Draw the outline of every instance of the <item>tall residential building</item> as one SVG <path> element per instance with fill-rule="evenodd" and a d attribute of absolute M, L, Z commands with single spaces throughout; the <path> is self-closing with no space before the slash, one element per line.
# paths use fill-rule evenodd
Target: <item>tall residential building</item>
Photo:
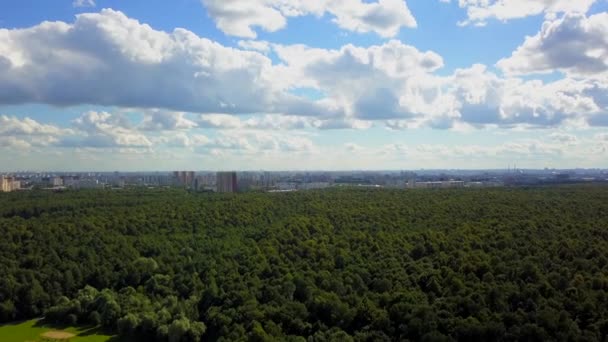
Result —
<path fill-rule="evenodd" d="M 9 192 L 13 191 L 18 190 L 21 188 L 21 181 L 16 179 L 12 177 L 0 176 L 0 192 Z"/>
<path fill-rule="evenodd" d="M 11 191 L 20 190 L 21 188 L 21 181 L 19 180 L 13 179 L 12 183 L 11 184 Z"/>
<path fill-rule="evenodd" d="M 193 187 L 195 178 L 195 172 L 193 171 L 174 171 L 173 173 L 173 177 L 176 184 L 180 186 L 191 187 Z"/>
<path fill-rule="evenodd" d="M 9 178 L 8 178 L 4 176 L 0 176 L 0 192 L 7 192 L 11 191 L 10 187 L 11 189 Z"/>
<path fill-rule="evenodd" d="M 217 172 L 216 177 L 216 186 L 217 192 L 222 193 L 233 193 L 237 191 L 237 176 L 236 172 Z"/>

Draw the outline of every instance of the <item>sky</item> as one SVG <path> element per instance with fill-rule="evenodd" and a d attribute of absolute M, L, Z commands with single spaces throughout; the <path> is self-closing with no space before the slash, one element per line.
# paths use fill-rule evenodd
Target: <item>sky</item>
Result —
<path fill-rule="evenodd" d="M 280 170 L 384 170 L 546 168 L 608 168 L 608 0 L 118 0 L 3 0 L 0 4 L 0 172 L 31 171 Z"/>

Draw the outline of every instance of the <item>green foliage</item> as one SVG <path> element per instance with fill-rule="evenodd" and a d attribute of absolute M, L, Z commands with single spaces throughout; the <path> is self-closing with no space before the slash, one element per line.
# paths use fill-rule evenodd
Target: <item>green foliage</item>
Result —
<path fill-rule="evenodd" d="M 415 340 L 428 341 L 605 340 L 608 328 L 608 188 L 599 186 L 571 186 L 554 188 L 419 190 L 336 189 L 293 193 L 227 195 L 190 193 L 174 190 L 79 191 L 58 193 L 35 192 L 0 194 L 0 323 L 45 315 L 48 321 L 61 324 L 101 325 L 131 339 L 170 341 L 372 341 Z"/>

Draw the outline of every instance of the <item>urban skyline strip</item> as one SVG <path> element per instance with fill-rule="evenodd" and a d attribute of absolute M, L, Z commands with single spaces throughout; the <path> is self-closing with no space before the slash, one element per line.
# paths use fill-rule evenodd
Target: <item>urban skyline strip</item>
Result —
<path fill-rule="evenodd" d="M 553 169 L 527 170 L 513 168 L 506 170 L 429 170 L 407 171 L 343 171 L 339 172 L 317 171 L 285 171 L 281 172 L 261 171 L 221 171 L 217 172 L 199 171 L 148 172 L 144 173 L 132 172 L 125 173 L 121 172 L 101 173 L 88 172 L 80 173 L 19 173 L 0 175 L 0 192 L 40 190 L 121 189 L 128 187 L 167 188 L 179 188 L 193 191 L 227 193 L 258 191 L 272 192 L 283 191 L 315 190 L 336 187 L 357 187 L 403 189 L 444 188 L 468 188 L 570 184 L 596 184 L 608 182 L 608 170 L 557 170 Z"/>

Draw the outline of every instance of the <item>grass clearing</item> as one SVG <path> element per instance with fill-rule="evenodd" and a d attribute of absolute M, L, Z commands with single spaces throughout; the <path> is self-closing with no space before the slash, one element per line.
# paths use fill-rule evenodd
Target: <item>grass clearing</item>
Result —
<path fill-rule="evenodd" d="M 106 334 L 97 327 L 64 327 L 47 324 L 38 319 L 24 321 L 0 325 L 0 341 L 5 342 L 39 342 L 53 340 L 57 341 L 61 340 L 73 342 L 112 342 L 125 341 L 114 335 Z"/>

